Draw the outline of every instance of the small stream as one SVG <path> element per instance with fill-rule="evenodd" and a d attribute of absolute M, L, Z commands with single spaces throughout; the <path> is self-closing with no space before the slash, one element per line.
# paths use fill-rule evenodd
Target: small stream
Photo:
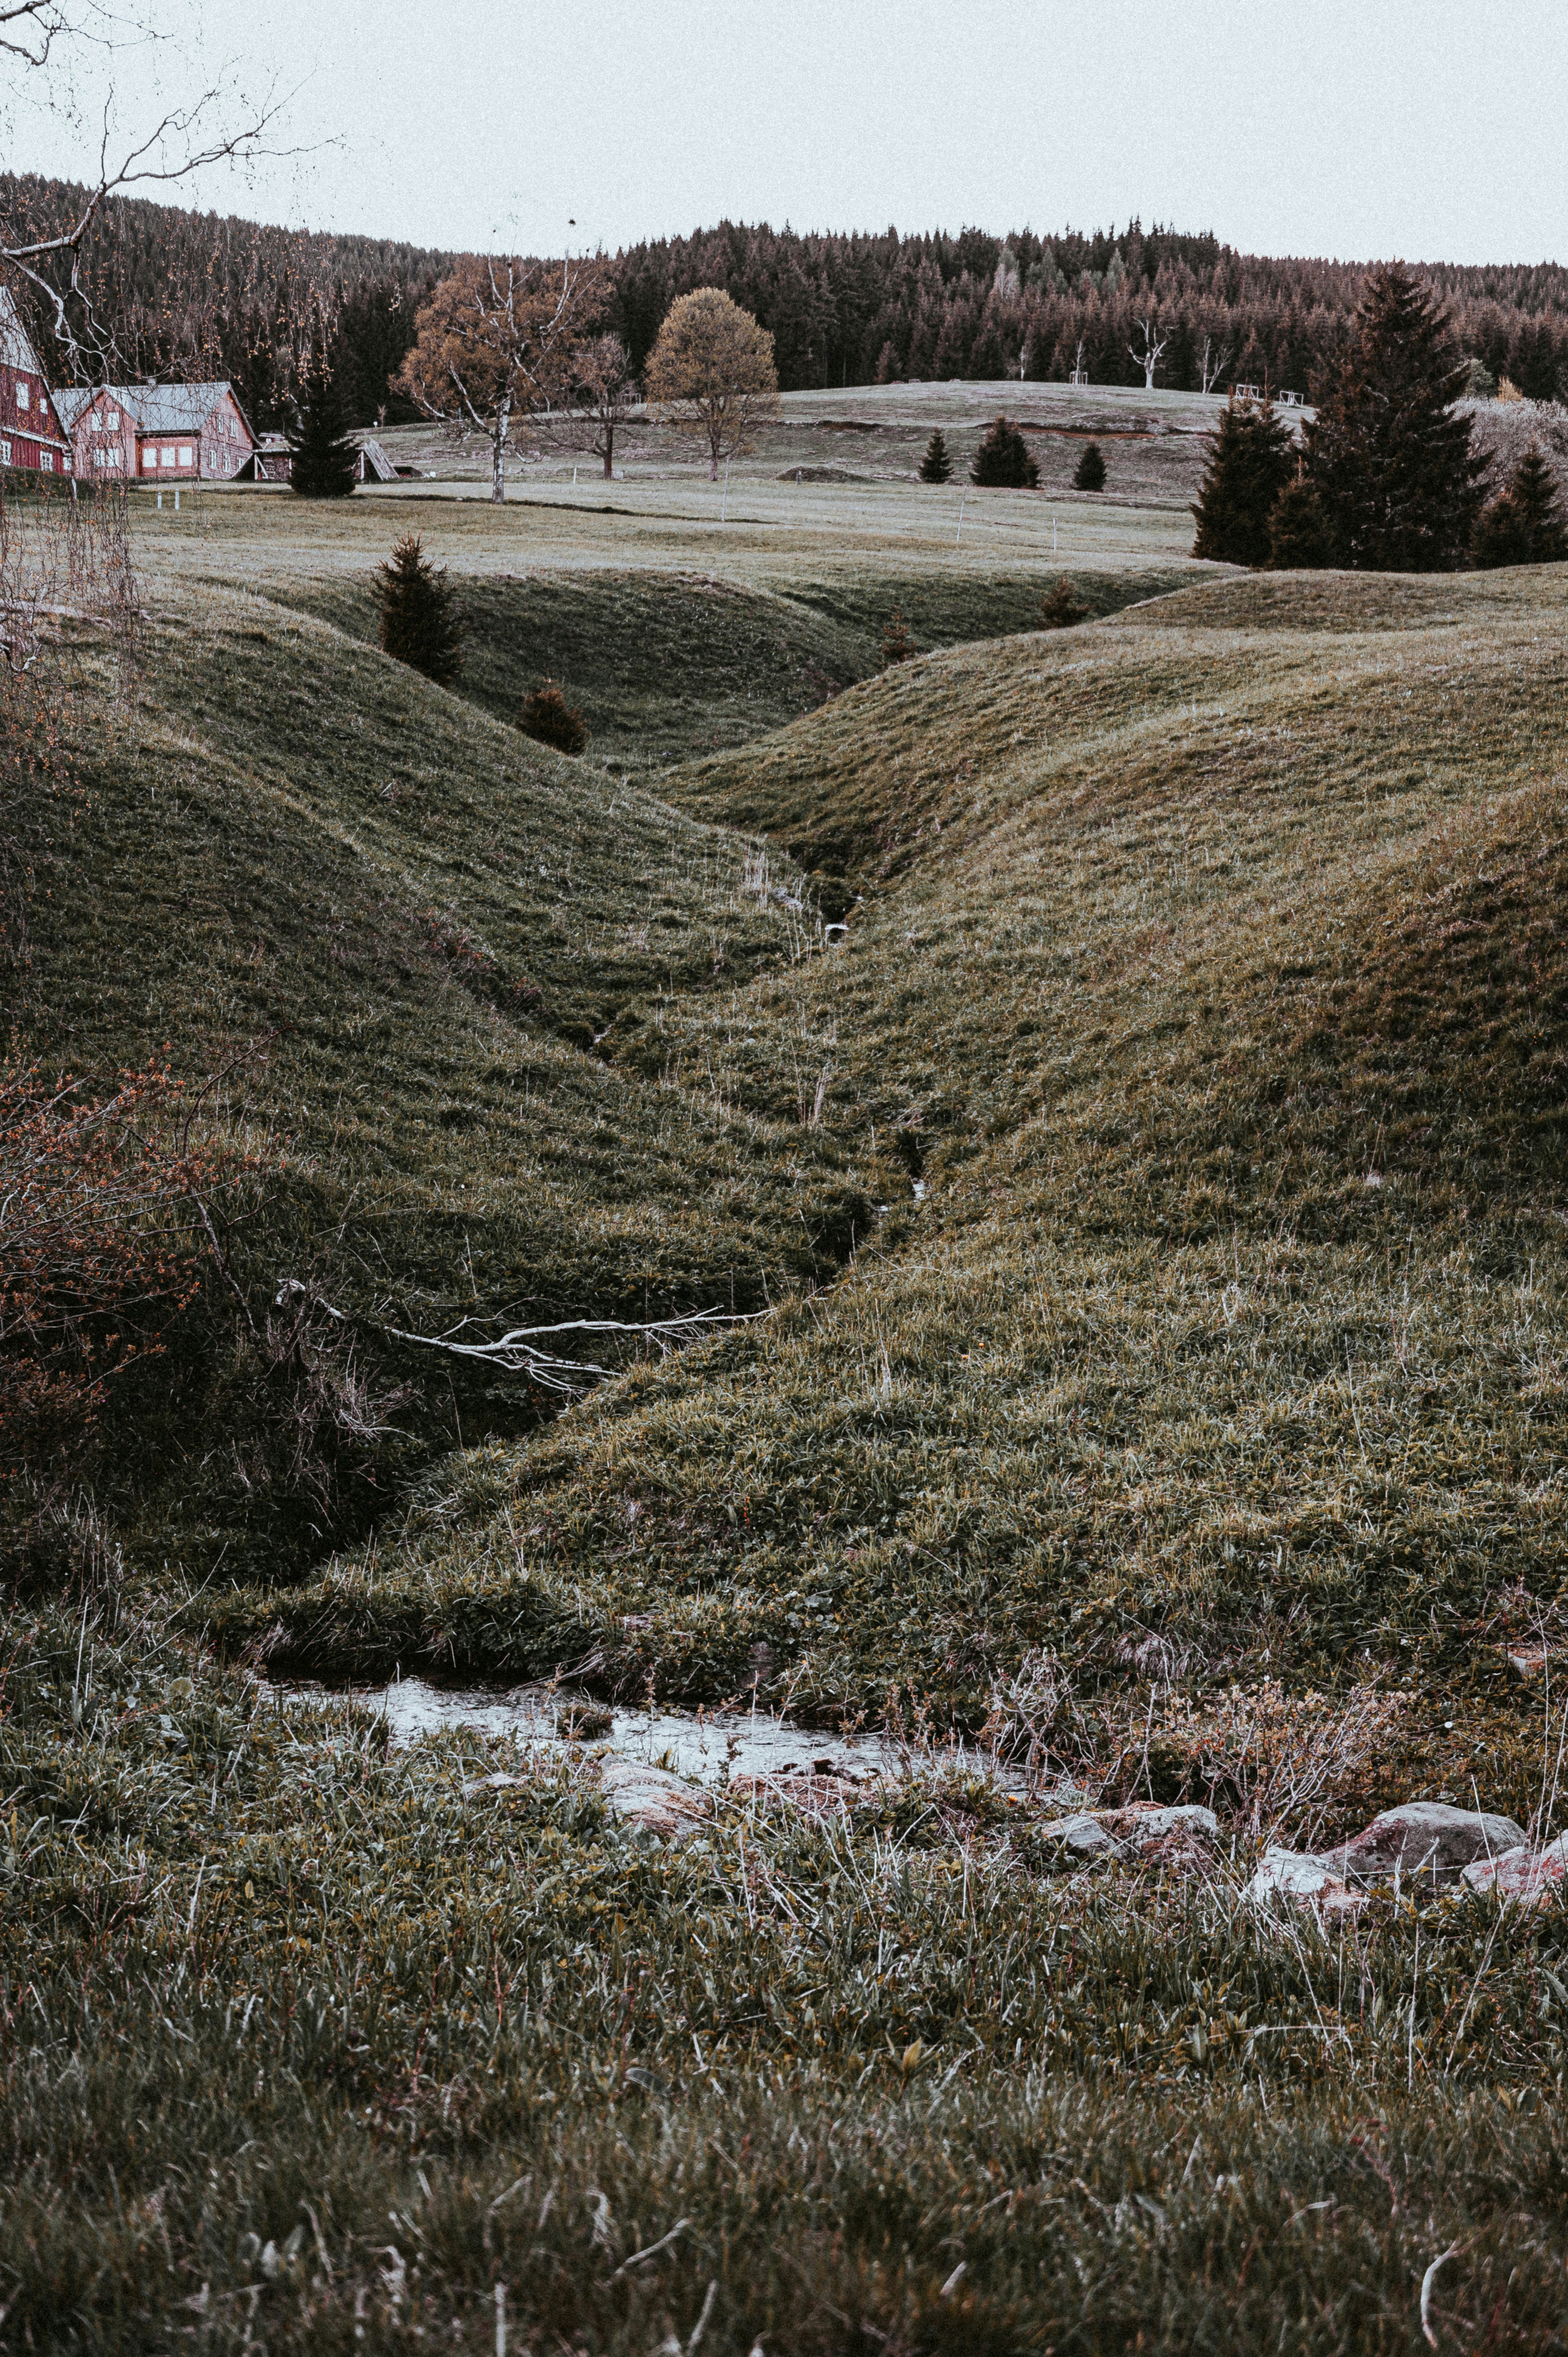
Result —
<path fill-rule="evenodd" d="M 517 1740 L 548 1759 L 593 1749 L 716 1787 L 738 1778 L 817 1773 L 862 1780 L 954 1769 L 1014 1789 L 1022 1782 L 999 1770 L 988 1755 L 961 1747 L 913 1750 L 881 1733 L 844 1735 L 801 1727 L 763 1710 L 691 1713 L 659 1708 L 607 1708 L 542 1684 L 522 1684 L 508 1690 L 447 1687 L 411 1675 L 377 1687 L 329 1688 L 309 1680 L 269 1684 L 265 1691 L 280 1706 L 296 1699 L 317 1703 L 336 1695 L 382 1716 L 393 1748 L 403 1750 L 431 1734 L 456 1728 Z"/>

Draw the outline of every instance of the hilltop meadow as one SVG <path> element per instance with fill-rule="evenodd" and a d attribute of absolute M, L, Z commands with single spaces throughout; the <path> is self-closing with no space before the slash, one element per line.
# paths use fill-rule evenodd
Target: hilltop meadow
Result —
<path fill-rule="evenodd" d="M 103 1101 L 139 1073 L 138 1148 L 170 1181 L 188 1269 L 52 1482 L 5 1469 L 0 1695 L 0 2339 L 28 2352 L 461 2349 L 578 2356 L 1559 2350 L 1568 2346 L 1568 1918 L 1417 1878 L 1337 1914 L 1247 1900 L 1266 1846 L 1323 1847 L 1405 1800 L 1502 1811 L 1541 1840 L 1568 1824 L 1559 1662 L 1567 1412 L 1568 581 L 1561 565 L 1427 576 L 1244 573 L 1189 557 L 1209 401 L 1030 382 L 798 394 L 726 487 L 634 430 L 617 481 L 549 454 L 494 509 L 472 459 L 392 428 L 420 478 L 323 506 L 263 490 L 131 502 L 140 638 L 119 665 L 67 617 L 47 662 L 48 740 L 5 774 L 6 876 L 27 884 L 5 971 L 9 1068 Z M 672 1829 L 617 1813 L 592 1742 L 611 1706 L 781 1711 L 801 1730 L 799 1774 L 718 1783 Z M 470 1725 L 398 1746 L 364 1690 L 410 1676 L 473 1688 L 549 1683 L 580 1734 L 542 1754 Z M 410 528 L 449 575 L 467 639 L 462 677 L 440 689 L 380 651 L 373 569 Z M 1073 1803 L 1212 1807 L 1219 1835 L 1087 1862 L 1062 1835 Z M 577 1320 L 639 1329 L 551 1343 L 608 1372 L 572 1392 L 436 1346 Z M 1030 428 L 1040 492 L 968 489 L 972 447 L 1002 408 Z M 521 734 L 522 698 L 552 676 L 592 731 L 575 759 Z M 855 1731 L 893 1739 L 898 1771 L 851 1785 L 811 1753 Z M 912 479 L 934 425 L 955 450 L 950 485 Z M 1101 496 L 1068 487 L 1090 434 L 1111 468 Z M 1086 619 L 1047 629 L 1040 602 L 1065 575 Z"/>

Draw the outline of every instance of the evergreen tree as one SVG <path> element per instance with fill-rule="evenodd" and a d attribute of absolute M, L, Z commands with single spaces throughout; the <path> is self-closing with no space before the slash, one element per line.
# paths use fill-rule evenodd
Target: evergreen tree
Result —
<path fill-rule="evenodd" d="M 1091 440 L 1085 445 L 1072 476 L 1073 488 L 1096 493 L 1103 489 L 1106 479 L 1105 462 L 1097 443 Z"/>
<path fill-rule="evenodd" d="M 381 644 L 385 651 L 444 686 L 456 678 L 462 669 L 461 634 L 453 614 L 451 592 L 445 569 L 435 570 L 423 554 L 420 539 L 407 533 L 394 544 L 390 562 L 377 568 L 381 602 Z"/>
<path fill-rule="evenodd" d="M 895 608 L 884 631 L 881 645 L 882 662 L 884 669 L 910 659 L 915 651 L 905 623 L 898 609 Z"/>
<path fill-rule="evenodd" d="M 970 472 L 970 482 L 982 487 L 1037 489 L 1039 472 L 1022 433 L 1004 415 L 996 417 L 977 450 Z"/>
<path fill-rule="evenodd" d="M 1253 566 L 1263 565 L 1271 555 L 1271 513 L 1295 469 L 1294 436 L 1267 401 L 1259 405 L 1232 399 L 1221 414 L 1217 430 L 1210 438 L 1208 467 L 1193 512 L 1197 527 L 1193 556 Z"/>
<path fill-rule="evenodd" d="M 355 486 L 359 449 L 348 434 L 336 381 L 328 366 L 323 341 L 318 332 L 287 437 L 291 458 L 290 480 L 293 490 L 308 498 L 339 498 L 351 493 Z"/>
<path fill-rule="evenodd" d="M 936 430 L 932 434 L 918 469 L 918 478 L 922 482 L 939 484 L 947 482 L 951 477 L 951 463 L 941 431 Z"/>
<path fill-rule="evenodd" d="M 1040 627 L 1050 630 L 1074 627 L 1088 618 L 1090 607 L 1077 598 L 1070 577 L 1063 574 L 1058 580 L 1051 590 L 1042 596 L 1039 601 Z"/>
<path fill-rule="evenodd" d="M 1444 307 L 1401 264 L 1390 264 L 1369 273 L 1344 361 L 1306 430 L 1306 471 L 1321 500 L 1340 560 L 1358 568 L 1424 572 L 1453 567 L 1468 546 L 1483 492 L 1479 481 L 1486 466 L 1470 449 L 1470 420 L 1452 407 L 1467 387 L 1468 363 L 1457 350 Z"/>
<path fill-rule="evenodd" d="M 1334 565 L 1335 559 L 1326 520 L 1316 489 L 1299 469 L 1278 495 L 1269 519 L 1270 566 L 1278 570 L 1323 568 Z"/>
<path fill-rule="evenodd" d="M 524 733 L 566 755 L 578 756 L 589 742 L 589 732 L 581 711 L 568 705 L 559 686 L 547 676 L 537 690 L 524 699 L 520 724 Z"/>
<path fill-rule="evenodd" d="M 1568 526 L 1557 503 L 1556 481 L 1536 445 L 1530 444 L 1507 490 L 1487 507 L 1477 521 L 1472 544 L 1472 556 L 1477 565 L 1488 568 L 1521 564 L 1560 562 L 1568 556 Z"/>

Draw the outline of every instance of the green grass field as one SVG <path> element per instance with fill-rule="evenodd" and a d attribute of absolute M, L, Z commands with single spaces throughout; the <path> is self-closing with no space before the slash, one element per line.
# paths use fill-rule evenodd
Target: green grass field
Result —
<path fill-rule="evenodd" d="M 84 673 L 70 720 L 80 796 L 30 805 L 34 959 L 8 1009 L 16 1055 L 91 1077 L 149 1060 L 230 1075 L 207 1125 L 251 1151 L 231 1266 L 257 1312 L 294 1276 L 355 1320 L 366 1377 L 403 1400 L 330 1521 L 280 1471 L 217 1315 L 107 1431 L 71 1553 L 20 1558 L 5 1635 L 0 2295 L 6 2346 L 67 2350 L 496 2348 L 499 2285 L 512 2352 L 1413 2352 L 1440 2349 L 1536 2352 L 1568 2345 L 1563 2116 L 1565 1919 L 1406 1890 L 1348 1923 L 1258 1917 L 1239 1898 L 1262 1839 L 1343 1836 L 1393 1800 L 1442 1797 L 1560 1829 L 1558 1683 L 1510 1675 L 1509 1641 L 1557 1642 L 1564 1574 L 1567 587 L 1551 568 L 1433 580 L 1240 576 L 1187 560 L 1176 449 L 1137 506 L 1062 501 L 1038 497 L 918 490 L 885 457 L 984 422 L 990 388 L 813 396 L 722 495 L 678 468 L 605 488 L 540 482 L 509 506 L 397 490 L 324 513 L 263 493 L 137 513 L 149 650 L 128 716 Z M 1025 1734 L 1109 1795 L 1217 1797 L 1219 1865 L 1063 1871 L 1050 1810 L 938 1763 L 837 1814 L 736 1792 L 683 1846 L 632 1835 L 568 1767 L 467 1792 L 506 1747 L 451 1735 L 399 1755 L 350 1701 L 271 1706 L 252 1666 L 344 1682 L 412 1671 L 509 1683 L 579 1663 L 592 1692 L 710 1707 L 748 1686 L 810 1726 L 890 1725 L 922 1741 Z M 766 1314 L 669 1356 L 639 1355 L 564 1414 L 516 1383 L 448 1376 L 385 1331 L 735 1308 Z M 452 572 L 470 632 L 464 680 L 435 690 L 375 649 L 371 567 L 409 522 Z M 564 681 L 595 732 L 574 763 L 510 725 L 542 673 Z M 779 483 L 791 453 L 826 445 L 871 483 Z M 1062 570 L 1095 612 L 1070 632 L 1030 628 Z M 877 670 L 895 606 L 921 652 Z M 1338 1763 L 1308 1794 L 1295 1727 Z"/>

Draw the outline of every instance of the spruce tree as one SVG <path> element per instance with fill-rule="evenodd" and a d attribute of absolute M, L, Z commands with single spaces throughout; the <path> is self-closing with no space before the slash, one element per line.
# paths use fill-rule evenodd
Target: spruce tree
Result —
<path fill-rule="evenodd" d="M 1468 548 L 1481 498 L 1485 461 L 1472 453 L 1470 419 L 1453 409 L 1466 389 L 1469 366 L 1456 348 L 1445 307 L 1400 264 L 1374 269 L 1367 280 L 1348 350 L 1305 433 L 1305 469 L 1321 500 L 1339 560 L 1357 568 L 1425 572 L 1451 568 Z"/>
<path fill-rule="evenodd" d="M 584 750 L 589 740 L 589 732 L 581 711 L 567 705 L 560 686 L 547 676 L 537 690 L 524 699 L 520 723 L 524 733 L 566 755 L 576 756 Z"/>
<path fill-rule="evenodd" d="M 910 659 L 915 651 L 907 627 L 898 609 L 895 608 L 884 631 L 881 643 L 882 665 L 886 668 Z"/>
<path fill-rule="evenodd" d="M 1097 492 L 1103 489 L 1106 479 L 1105 462 L 1097 443 L 1091 440 L 1085 445 L 1072 477 L 1073 487 L 1079 490 Z"/>
<path fill-rule="evenodd" d="M 1326 520 L 1316 489 L 1299 469 L 1279 494 L 1269 519 L 1270 566 L 1276 570 L 1325 568 L 1333 565 L 1335 558 Z"/>
<path fill-rule="evenodd" d="M 1562 562 L 1568 554 L 1568 527 L 1558 506 L 1555 479 L 1535 443 L 1524 454 L 1507 490 L 1485 509 L 1477 522 L 1472 543 L 1473 562 L 1484 568 L 1534 563 Z"/>
<path fill-rule="evenodd" d="M 982 487 L 1037 489 L 1039 472 L 1022 433 L 1004 415 L 996 417 L 977 450 L 970 472 L 970 482 Z"/>
<path fill-rule="evenodd" d="M 951 463 L 941 431 L 936 430 L 932 434 L 918 469 L 918 478 L 922 482 L 939 484 L 947 482 L 951 477 Z"/>
<path fill-rule="evenodd" d="M 1208 467 L 1193 512 L 1197 527 L 1193 556 L 1260 567 L 1271 558 L 1271 513 L 1295 469 L 1295 455 L 1292 433 L 1266 401 L 1260 405 L 1232 399 L 1221 414 L 1216 433 L 1210 437 Z"/>
<path fill-rule="evenodd" d="M 349 495 L 355 488 L 359 449 L 347 432 L 340 396 L 327 361 L 324 342 L 318 331 L 287 438 L 291 459 L 290 483 L 294 491 L 309 498 L 338 498 Z"/>
<path fill-rule="evenodd" d="M 394 545 L 390 562 L 377 568 L 381 602 L 381 644 L 385 651 L 441 684 L 449 684 L 462 669 L 461 634 L 453 612 L 452 595 L 445 569 L 437 571 L 423 554 L 421 540 L 407 533 Z"/>

